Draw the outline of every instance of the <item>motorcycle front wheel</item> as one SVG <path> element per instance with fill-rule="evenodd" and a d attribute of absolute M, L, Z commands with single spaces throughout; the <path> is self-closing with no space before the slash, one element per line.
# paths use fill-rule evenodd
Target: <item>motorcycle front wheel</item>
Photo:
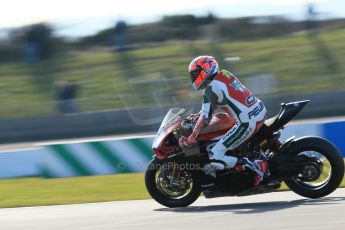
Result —
<path fill-rule="evenodd" d="M 161 163 L 158 159 L 153 159 L 148 166 L 145 175 L 145 183 L 147 190 L 153 199 L 164 206 L 171 208 L 176 207 L 184 207 L 188 206 L 198 199 L 200 195 L 201 191 L 200 184 L 198 181 L 194 172 L 183 167 L 183 164 L 167 163 Z"/>

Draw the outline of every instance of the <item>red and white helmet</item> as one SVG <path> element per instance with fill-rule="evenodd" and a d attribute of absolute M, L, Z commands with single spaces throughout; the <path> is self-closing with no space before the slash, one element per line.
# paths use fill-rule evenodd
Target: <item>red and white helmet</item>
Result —
<path fill-rule="evenodd" d="M 218 63 L 217 62 L 214 57 L 210 56 L 199 56 L 192 60 L 192 61 L 189 66 L 189 72 L 192 82 L 194 90 L 195 89 L 199 90 L 204 88 L 209 84 L 205 84 L 210 81 L 211 81 L 214 76 L 218 73 L 219 69 Z"/>

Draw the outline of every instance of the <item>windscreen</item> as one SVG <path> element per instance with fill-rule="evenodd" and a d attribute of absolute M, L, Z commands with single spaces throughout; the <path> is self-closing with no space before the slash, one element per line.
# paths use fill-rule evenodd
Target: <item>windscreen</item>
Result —
<path fill-rule="evenodd" d="M 166 115 L 162 122 L 152 146 L 153 148 L 157 148 L 158 146 L 166 135 L 167 134 L 167 130 L 173 125 L 177 123 L 191 114 L 192 110 L 187 108 L 171 108 Z"/>

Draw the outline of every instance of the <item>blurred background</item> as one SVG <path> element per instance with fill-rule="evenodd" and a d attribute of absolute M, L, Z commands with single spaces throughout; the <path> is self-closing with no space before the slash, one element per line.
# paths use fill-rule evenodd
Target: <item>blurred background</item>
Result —
<path fill-rule="evenodd" d="M 159 3 L 153 0 L 120 2 L 107 0 L 73 1 L 61 0 L 54 3 L 38 0 L 22 1 L 3 1 L 0 13 L 0 143 L 52 140 L 70 138 L 155 132 L 169 107 L 184 106 L 193 106 L 197 112 L 201 102 L 201 95 L 192 90 L 188 72 L 188 65 L 195 56 L 207 54 L 217 57 L 221 67 L 234 73 L 265 103 L 270 115 L 277 113 L 281 102 L 308 99 L 313 101 L 298 118 L 312 118 L 345 115 L 345 18 L 345 3 L 341 0 L 288 1 L 278 0 L 249 0 L 233 1 L 217 0 L 211 1 L 201 0 L 197 2 L 177 0 L 171 3 Z"/>

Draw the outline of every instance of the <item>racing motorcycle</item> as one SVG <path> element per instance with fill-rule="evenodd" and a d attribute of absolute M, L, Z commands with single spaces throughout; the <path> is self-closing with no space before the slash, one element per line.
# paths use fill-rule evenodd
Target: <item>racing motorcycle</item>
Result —
<path fill-rule="evenodd" d="M 185 207 L 191 204 L 203 193 L 206 198 L 226 196 L 242 196 L 270 192 L 277 188 L 261 186 L 254 187 L 254 174 L 248 171 L 240 172 L 233 169 L 229 169 L 216 172 L 217 176 L 214 180 L 216 191 L 210 194 L 202 190 L 202 183 L 209 177 L 203 170 L 204 165 L 210 163 L 208 153 L 217 141 L 235 124 L 235 120 L 226 113 L 214 113 L 208 126 L 202 129 L 197 140 L 197 145 L 190 148 L 181 148 L 178 141 L 181 136 L 188 136 L 192 131 L 195 124 L 195 119 L 191 119 L 191 110 L 184 108 L 171 108 L 162 122 L 152 146 L 155 156 L 149 164 L 145 174 L 145 182 L 147 190 L 153 199 L 167 207 Z M 344 175 L 344 162 L 341 154 L 337 148 L 329 141 L 320 137 L 308 136 L 299 138 L 291 137 L 283 143 L 279 140 L 281 130 L 294 116 L 300 112 L 310 100 L 282 104 L 279 113 L 275 116 L 265 121 L 263 125 L 255 135 L 236 149 L 226 153 L 238 157 L 247 157 L 252 160 L 263 159 L 267 161 L 271 178 L 285 183 L 293 192 L 308 198 L 317 198 L 325 196 L 333 192 L 340 184 Z"/>

